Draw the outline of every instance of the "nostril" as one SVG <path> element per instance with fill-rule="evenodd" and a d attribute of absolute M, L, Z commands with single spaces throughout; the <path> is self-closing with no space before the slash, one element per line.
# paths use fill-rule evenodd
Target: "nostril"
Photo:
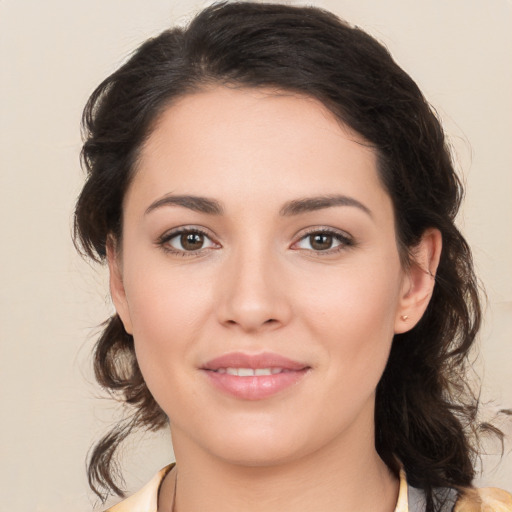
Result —
<path fill-rule="evenodd" d="M 259 324 L 260 326 L 267 325 L 272 326 L 279 323 L 280 322 L 276 319 L 271 318 L 266 320 Z M 230 319 L 226 320 L 226 325 L 242 325 L 243 323 L 233 319 Z"/>

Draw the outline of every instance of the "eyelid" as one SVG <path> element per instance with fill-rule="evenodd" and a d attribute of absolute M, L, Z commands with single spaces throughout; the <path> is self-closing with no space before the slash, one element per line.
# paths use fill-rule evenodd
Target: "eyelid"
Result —
<path fill-rule="evenodd" d="M 191 257 L 203 255 L 205 251 L 208 251 L 214 248 L 220 248 L 221 246 L 214 238 L 209 231 L 202 227 L 191 225 L 189 226 L 182 226 L 170 229 L 158 237 L 155 244 L 160 247 L 166 252 L 176 255 L 187 257 Z M 197 233 L 202 235 L 217 247 L 206 247 L 193 251 L 180 250 L 173 247 L 168 244 L 169 241 L 184 233 Z"/>
<path fill-rule="evenodd" d="M 292 244 L 291 248 L 307 237 L 316 234 L 326 234 L 332 236 L 337 240 L 341 242 L 339 245 L 329 249 L 322 250 L 295 248 L 294 250 L 300 250 L 309 252 L 319 256 L 333 254 L 355 246 L 356 243 L 352 235 L 342 230 L 325 226 L 313 226 L 315 227 L 306 228 L 306 230 L 299 233 L 296 237 L 296 241 Z"/>
<path fill-rule="evenodd" d="M 177 255 L 187 257 L 201 256 L 206 251 L 223 247 L 214 238 L 209 230 L 199 226 L 191 225 L 171 228 L 158 237 L 155 244 L 160 247 L 166 252 Z M 323 226 L 312 226 L 302 231 L 295 236 L 295 240 L 291 246 L 293 250 L 305 251 L 319 256 L 328 255 L 343 251 L 356 245 L 354 238 L 350 234 L 345 231 L 331 227 Z M 173 247 L 168 244 L 169 241 L 184 233 L 198 233 L 207 238 L 216 247 L 206 247 L 193 251 L 180 250 Z M 340 244 L 329 249 L 323 250 L 307 249 L 294 247 L 301 241 L 307 237 L 314 234 L 326 234 L 334 237 Z"/>

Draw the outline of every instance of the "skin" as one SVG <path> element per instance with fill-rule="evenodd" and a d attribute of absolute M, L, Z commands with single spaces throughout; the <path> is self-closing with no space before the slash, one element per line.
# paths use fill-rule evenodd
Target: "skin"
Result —
<path fill-rule="evenodd" d="M 169 417 L 178 470 L 176 510 L 342 511 L 357 510 L 393 511 L 399 485 L 375 451 L 373 418 L 376 387 L 385 367 L 394 334 L 412 328 L 426 309 L 434 283 L 427 270 L 435 273 L 441 248 L 440 233 L 429 229 L 414 252 L 414 264 L 403 270 L 397 247 L 392 203 L 378 176 L 374 151 L 356 134 L 342 125 L 316 100 L 287 93 L 218 86 L 180 99 L 163 113 L 143 149 L 137 170 L 124 201 L 122 242 L 110 241 L 108 252 L 113 300 L 127 331 L 133 335 L 139 365 L 152 394 Z M 233 351 L 254 354 L 271 351 L 308 365 L 309 370 L 298 383 L 264 400 L 243 400 L 218 391 L 199 368 L 207 361 Z M 337 194 L 350 199 L 348 203 L 282 216 L 283 207 L 295 200 Z M 200 212 L 161 199 L 185 194 L 213 199 L 223 208 L 223 215 Z M 206 234 L 195 250 L 185 250 L 178 236 L 170 238 L 173 228 L 199 228 Z M 314 244 L 310 231 L 320 234 L 330 230 L 341 236 L 328 249 Z M 164 481 L 158 509 L 167 511 L 172 487 Z"/>

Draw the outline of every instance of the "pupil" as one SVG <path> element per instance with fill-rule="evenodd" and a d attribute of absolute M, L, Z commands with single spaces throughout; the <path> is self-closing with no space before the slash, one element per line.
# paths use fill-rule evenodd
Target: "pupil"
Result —
<path fill-rule="evenodd" d="M 329 249 L 332 245 L 332 235 L 322 234 L 316 234 L 311 237 L 311 246 L 316 250 L 324 250 Z"/>
<path fill-rule="evenodd" d="M 189 233 L 181 235 L 181 244 L 184 249 L 189 250 L 196 250 L 201 248 L 203 244 L 204 240 L 204 236 L 199 233 Z"/>

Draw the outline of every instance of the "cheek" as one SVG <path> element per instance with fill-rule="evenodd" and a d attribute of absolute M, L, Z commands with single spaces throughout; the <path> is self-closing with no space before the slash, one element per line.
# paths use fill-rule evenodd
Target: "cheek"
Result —
<path fill-rule="evenodd" d="M 131 271 L 126 277 L 126 290 L 134 332 L 139 338 L 144 339 L 149 343 L 168 345 L 172 339 L 180 339 L 199 322 L 209 304 L 209 291 L 204 285 L 206 276 L 202 276 L 200 272 L 186 272 L 175 269 L 163 258 L 139 258 L 147 263 L 144 267 L 126 264 Z"/>
<path fill-rule="evenodd" d="M 372 269 L 366 267 L 360 271 L 353 268 L 346 272 L 339 272 L 337 276 L 331 275 L 329 279 L 318 281 L 308 290 L 304 290 L 302 316 L 307 328 L 323 346 L 326 358 L 329 362 L 329 375 L 335 388 L 358 387 L 365 388 L 364 394 L 373 391 L 379 381 L 387 361 L 394 333 L 395 318 L 400 296 L 400 272 L 399 267 L 384 269 L 378 265 Z"/>
<path fill-rule="evenodd" d="M 129 306 L 138 363 L 148 386 L 156 399 L 165 410 L 166 389 L 179 387 L 180 376 L 186 367 L 183 362 L 191 359 L 194 342 L 197 337 L 210 303 L 207 290 L 201 288 L 200 281 L 195 280 L 191 281 L 190 277 L 180 277 L 180 272 L 170 272 L 168 266 L 163 267 L 157 263 L 147 264 L 145 268 L 129 267 L 127 262 L 125 267 L 128 271 L 125 276 L 125 285 Z"/>
<path fill-rule="evenodd" d="M 401 273 L 398 264 L 390 265 L 385 269 L 383 264 L 353 266 L 318 275 L 314 279 L 304 280 L 306 284 L 298 294 L 298 300 L 303 306 L 302 315 L 320 328 L 345 332 L 372 331 L 393 333 L 395 316 L 398 307 L 401 287 Z"/>

